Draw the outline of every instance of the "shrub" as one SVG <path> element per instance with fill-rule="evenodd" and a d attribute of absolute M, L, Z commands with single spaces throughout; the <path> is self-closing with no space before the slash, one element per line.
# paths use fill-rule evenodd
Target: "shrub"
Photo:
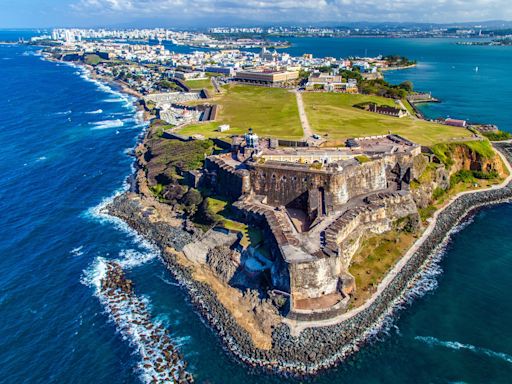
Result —
<path fill-rule="evenodd" d="M 491 132 L 487 132 L 483 133 L 483 135 L 492 141 L 499 141 L 508 140 L 512 138 L 512 134 L 504 131 L 498 130 L 499 131 Z"/>
<path fill-rule="evenodd" d="M 445 193 L 446 191 L 443 189 L 438 187 L 433 191 L 432 196 L 433 200 L 437 200 L 441 198 Z"/>
<path fill-rule="evenodd" d="M 359 155 L 354 158 L 361 164 L 368 162 L 370 162 L 371 161 L 369 157 L 365 155 Z"/>
<path fill-rule="evenodd" d="M 419 209 L 419 213 L 422 220 L 423 221 L 425 221 L 435 213 L 436 209 L 436 207 L 432 205 L 427 206 L 427 207 Z"/>

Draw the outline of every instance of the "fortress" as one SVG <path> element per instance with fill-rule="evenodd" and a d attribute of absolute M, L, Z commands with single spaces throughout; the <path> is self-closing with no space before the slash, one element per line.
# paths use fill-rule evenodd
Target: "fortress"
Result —
<path fill-rule="evenodd" d="M 347 140 L 347 147 L 339 148 L 309 147 L 300 142 L 294 147 L 281 148 L 276 139 L 261 139 L 251 131 L 243 137 L 234 137 L 230 152 L 208 157 L 205 163 L 206 182 L 219 194 L 235 200 L 233 206 L 243 221 L 264 229 L 265 242 L 270 245 L 270 255 L 262 263 L 270 273 L 271 288 L 289 298 L 287 317 L 299 319 L 320 319 L 334 316 L 345 311 L 350 295 L 356 287 L 354 279 L 348 271 L 353 256 L 365 235 L 385 233 L 399 224 L 414 229 L 419 225 L 419 215 L 409 190 L 414 171 L 414 159 L 422 154 L 420 146 L 396 135 L 378 136 Z"/>

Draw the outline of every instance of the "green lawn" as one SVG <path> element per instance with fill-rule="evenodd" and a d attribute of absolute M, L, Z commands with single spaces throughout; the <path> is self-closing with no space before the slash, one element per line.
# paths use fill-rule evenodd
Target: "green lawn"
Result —
<path fill-rule="evenodd" d="M 353 107 L 354 104 L 365 102 L 374 102 L 380 105 L 395 105 L 394 100 L 377 96 L 330 93 L 304 93 L 303 98 L 310 125 L 315 132 L 322 136 L 327 134 L 326 138 L 332 142 L 340 142 L 346 138 L 385 134 L 389 132 L 396 133 L 422 145 L 432 145 L 438 143 L 455 141 L 471 137 L 472 133 L 465 129 L 428 122 L 412 117 L 397 118 L 364 111 Z"/>
<path fill-rule="evenodd" d="M 200 124 L 195 124 L 182 128 L 179 133 L 190 135 L 198 133 L 208 137 L 226 136 L 245 133 L 249 128 L 253 128 L 255 132 L 261 136 L 300 139 L 303 133 L 299 117 L 295 95 L 286 89 L 239 85 L 229 85 L 221 95 L 216 95 L 212 101 L 220 106 L 217 121 Z M 215 131 L 222 124 L 229 124 L 232 129 L 222 134 Z"/>
<path fill-rule="evenodd" d="M 193 90 L 197 90 L 206 89 L 210 92 L 210 91 L 213 92 L 214 90 L 213 86 L 209 78 L 207 79 L 193 80 L 189 80 L 185 81 L 185 84 Z"/>

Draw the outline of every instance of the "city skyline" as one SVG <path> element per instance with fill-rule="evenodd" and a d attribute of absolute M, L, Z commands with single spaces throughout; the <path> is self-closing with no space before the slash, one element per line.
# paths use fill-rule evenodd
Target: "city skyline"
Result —
<path fill-rule="evenodd" d="M 432 23 L 478 22 L 488 20 L 512 20 L 512 10 L 504 0 L 492 1 L 486 0 L 458 1 L 449 3 L 444 0 L 427 1 L 421 0 L 378 1 L 374 0 L 320 0 L 297 2 L 286 0 L 252 0 L 241 2 L 226 0 L 199 0 L 192 3 L 180 0 L 23 0 L 14 3 L 3 0 L 0 28 L 20 28 L 31 27 L 38 28 L 75 26 L 80 27 L 159 27 L 199 27 L 219 25 L 240 25 L 277 23 L 296 24 L 313 24 L 363 22 L 399 22 Z"/>

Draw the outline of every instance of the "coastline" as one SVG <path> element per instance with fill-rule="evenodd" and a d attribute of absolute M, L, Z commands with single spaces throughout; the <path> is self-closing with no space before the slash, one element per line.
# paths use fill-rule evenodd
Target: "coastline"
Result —
<path fill-rule="evenodd" d="M 381 70 L 384 72 L 391 71 L 401 70 L 413 68 L 417 67 L 417 64 L 410 64 L 412 65 L 402 66 L 398 66 L 382 68 Z"/>
<path fill-rule="evenodd" d="M 512 197 L 511 175 L 500 186 L 473 192 L 463 192 L 453 197 L 448 205 L 435 213 L 435 218 L 421 237 L 400 261 L 400 268 L 394 273 L 389 273 L 381 284 L 387 282 L 372 297 L 373 301 L 358 308 L 336 323 L 324 325 L 320 328 L 303 327 L 300 332 L 291 331 L 284 325 L 278 327 L 273 334 L 273 345 L 278 347 L 268 351 L 262 351 L 254 348 L 250 337 L 233 319 L 231 315 L 219 302 L 207 284 L 195 281 L 188 269 L 177 261 L 177 256 L 169 250 L 170 244 L 174 245 L 175 239 L 167 239 L 171 244 L 155 235 L 154 223 L 137 222 L 137 217 L 131 209 L 136 207 L 122 207 L 118 210 L 112 209 L 112 205 L 126 197 L 126 193 L 116 198 L 107 209 L 108 213 L 123 220 L 131 227 L 160 248 L 165 265 L 185 289 L 200 315 L 215 332 L 222 342 L 226 350 L 248 365 L 286 374 L 310 375 L 337 364 L 374 336 L 395 313 L 421 272 L 436 254 L 436 250 L 442 245 L 461 221 L 473 210 L 485 205 L 496 204 Z M 461 198 L 468 196 L 468 201 L 459 203 L 460 207 L 450 208 Z M 443 232 L 442 241 L 436 244 L 427 244 L 438 239 Z M 498 192 L 507 189 L 503 196 L 494 196 L 494 192 Z M 91 76 L 97 80 L 109 83 L 108 79 Z M 322 352 L 318 351 L 318 346 L 330 346 Z M 508 161 L 504 159 L 507 169 L 512 170 Z M 489 200 L 482 195 L 487 192 L 491 195 Z M 482 199 L 470 198 L 477 193 Z M 134 96 L 121 87 L 121 92 Z M 441 229 L 435 232 L 439 220 Z M 442 217 L 445 211 L 448 218 Z"/>

